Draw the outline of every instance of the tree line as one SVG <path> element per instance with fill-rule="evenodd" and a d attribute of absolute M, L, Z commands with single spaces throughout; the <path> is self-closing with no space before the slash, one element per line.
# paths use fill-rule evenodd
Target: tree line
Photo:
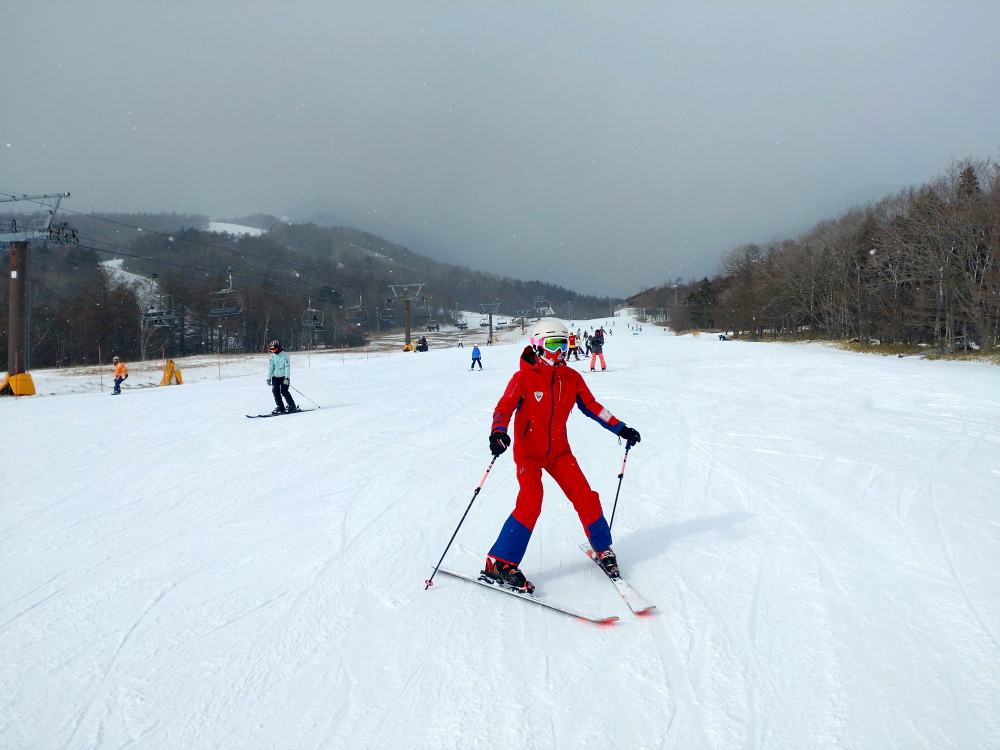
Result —
<path fill-rule="evenodd" d="M 389 284 L 423 282 L 425 286 L 420 318 L 414 320 L 414 329 L 433 320 L 447 324 L 458 310 L 478 310 L 481 302 L 501 301 L 508 316 L 516 309 L 531 309 L 534 296 L 546 297 L 554 306 L 572 307 L 575 315 L 607 313 L 609 299 L 582 295 L 552 284 L 520 281 L 437 262 L 374 235 L 353 229 L 275 223 L 264 236 L 232 235 L 206 232 L 207 216 L 178 214 L 114 215 L 70 216 L 66 219 L 80 230 L 80 247 L 32 243 L 27 315 L 30 368 L 89 364 L 118 355 L 128 360 L 210 353 L 262 352 L 270 339 L 280 339 L 286 348 L 363 346 L 374 332 L 403 325 L 402 305 L 390 302 Z M 232 285 L 241 305 L 239 315 L 210 316 L 213 303 L 230 284 L 226 268 L 232 268 Z M 0 357 L 6 358 L 8 285 L 0 285 Z M 302 325 L 306 309 L 318 310 L 325 325 L 319 330 Z M 173 313 L 169 318 L 155 316 L 166 304 Z M 0 265 L 9 265 L 9 251 L 0 251 Z M 356 322 L 363 307 L 368 320 Z M 118 257 L 114 268 L 104 264 Z"/>
<path fill-rule="evenodd" d="M 820 223 L 799 237 L 762 245 L 748 242 L 723 256 L 721 273 L 712 278 L 665 285 L 637 296 L 636 303 L 647 307 L 669 309 L 673 329 L 718 328 L 755 340 L 760 337 L 854 339 L 907 345 L 928 344 L 946 348 L 975 346 L 987 351 L 997 348 L 1000 334 L 1000 166 L 990 161 L 967 160 L 953 164 L 944 175 L 923 186 L 911 188 Z"/>

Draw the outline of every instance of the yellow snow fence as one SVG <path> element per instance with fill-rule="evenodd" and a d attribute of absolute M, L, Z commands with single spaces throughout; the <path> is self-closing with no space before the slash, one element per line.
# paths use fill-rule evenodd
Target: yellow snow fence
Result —
<path fill-rule="evenodd" d="M 6 376 L 0 386 L 0 395 L 28 396 L 37 394 L 30 374 L 23 373 L 12 376 Z"/>
<path fill-rule="evenodd" d="M 179 385 L 183 383 L 182 375 L 180 369 L 175 367 L 175 364 L 173 360 L 167 360 L 165 365 L 162 379 L 160 385 L 163 386 L 169 385 L 173 382 Z"/>

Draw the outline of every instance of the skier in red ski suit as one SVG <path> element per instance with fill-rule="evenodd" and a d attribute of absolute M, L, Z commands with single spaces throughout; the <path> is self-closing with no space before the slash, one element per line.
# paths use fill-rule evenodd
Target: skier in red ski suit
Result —
<path fill-rule="evenodd" d="M 504 525 L 486 560 L 485 575 L 528 592 L 534 589 L 518 568 L 541 510 L 543 496 L 542 469 L 551 475 L 573 504 L 600 563 L 613 578 L 618 576 L 617 562 L 611 548 L 612 538 L 598 495 L 590 486 L 570 448 L 565 427 L 574 405 L 603 427 L 632 445 L 640 441 L 639 433 L 622 422 L 596 401 L 580 373 L 565 364 L 569 333 L 559 320 L 544 319 L 533 325 L 530 345 L 522 354 L 519 371 L 512 377 L 494 412 L 490 438 L 491 451 L 496 455 L 503 453 L 512 441 L 508 432 L 513 417 L 514 455 L 519 485 L 516 507 Z"/>

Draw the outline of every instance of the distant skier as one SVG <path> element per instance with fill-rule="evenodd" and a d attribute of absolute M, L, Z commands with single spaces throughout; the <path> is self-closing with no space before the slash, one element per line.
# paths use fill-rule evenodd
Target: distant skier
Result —
<path fill-rule="evenodd" d="M 568 442 L 566 423 L 574 405 L 606 429 L 633 445 L 640 441 L 640 434 L 616 418 L 595 399 L 578 371 L 567 366 L 568 332 L 562 321 L 544 318 L 532 326 L 529 345 L 522 353 L 519 371 L 512 377 L 495 409 L 489 441 L 491 453 L 501 455 L 512 442 L 507 430 L 514 418 L 514 458 L 519 486 L 515 509 L 505 523 L 486 560 L 485 575 L 528 593 L 535 589 L 518 567 L 522 559 L 541 508 L 543 496 L 542 469 L 553 477 L 575 508 L 599 563 L 611 577 L 618 577 L 617 560 L 611 548 L 612 538 L 597 492 L 593 491 L 580 468 Z"/>
<path fill-rule="evenodd" d="M 482 370 L 481 353 L 477 344 L 472 351 L 472 364 L 469 370 L 474 370 L 477 364 L 479 365 L 479 369 Z"/>
<path fill-rule="evenodd" d="M 114 389 L 111 395 L 121 395 L 121 384 L 128 376 L 128 371 L 123 361 L 117 356 L 115 356 L 111 359 L 115 366 L 115 370 Z"/>
<path fill-rule="evenodd" d="M 293 413 L 299 410 L 289 392 L 290 378 L 290 359 L 277 340 L 272 340 L 268 346 L 270 353 L 267 383 L 271 386 L 276 407 L 271 414 Z M 287 408 L 282 402 L 282 396 L 287 404 Z"/>
<path fill-rule="evenodd" d="M 576 361 L 580 361 L 578 345 L 578 339 L 576 335 L 570 332 L 569 337 L 569 348 L 567 356 L 567 360 L 568 362 L 570 357 L 574 357 Z"/>
<path fill-rule="evenodd" d="M 595 372 L 595 367 L 598 357 L 600 358 L 601 366 L 602 371 L 607 369 L 605 359 L 603 354 L 604 336 L 604 331 L 600 327 L 594 334 L 590 342 L 590 349 L 591 355 L 590 370 Z"/>
<path fill-rule="evenodd" d="M 416 352 L 424 352 L 428 351 L 428 346 L 427 342 L 426 337 L 422 336 L 418 339 L 416 346 Z"/>

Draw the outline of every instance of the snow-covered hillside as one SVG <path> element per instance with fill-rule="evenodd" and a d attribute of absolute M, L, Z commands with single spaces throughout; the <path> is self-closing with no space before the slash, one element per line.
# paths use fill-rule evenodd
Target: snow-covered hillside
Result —
<path fill-rule="evenodd" d="M 258 236 L 264 234 L 266 231 L 260 228 L 223 222 L 213 221 L 209 223 L 208 231 L 212 232 L 233 234 L 234 235 L 243 235 Z"/>
<path fill-rule="evenodd" d="M 429 592 L 423 586 L 490 460 L 486 439 L 493 407 L 518 362 L 519 344 L 483 347 L 484 372 L 469 372 L 469 348 L 337 359 L 292 354 L 292 383 L 323 409 L 276 419 L 246 420 L 273 407 L 263 365 L 247 376 L 109 395 L 94 392 L 0 401 L 6 444 L 0 508 L 0 748 L 89 748 L 997 748 L 1000 735 L 1000 367 L 859 355 L 815 345 L 755 344 L 673 335 L 651 326 L 634 336 L 619 319 L 605 348 L 609 372 L 585 375 L 599 400 L 644 437 L 629 458 L 614 530 L 622 573 L 659 608 L 655 616 L 636 618 L 577 547 L 583 536 L 574 512 L 553 483 L 522 567 L 543 596 L 590 613 L 621 617 L 616 625 L 596 626 L 441 575 Z M 513 503 L 517 485 L 509 452 L 497 462 L 445 562 L 451 568 L 476 573 Z M 610 514 L 624 446 L 577 413 L 569 421 L 575 453 Z"/>

